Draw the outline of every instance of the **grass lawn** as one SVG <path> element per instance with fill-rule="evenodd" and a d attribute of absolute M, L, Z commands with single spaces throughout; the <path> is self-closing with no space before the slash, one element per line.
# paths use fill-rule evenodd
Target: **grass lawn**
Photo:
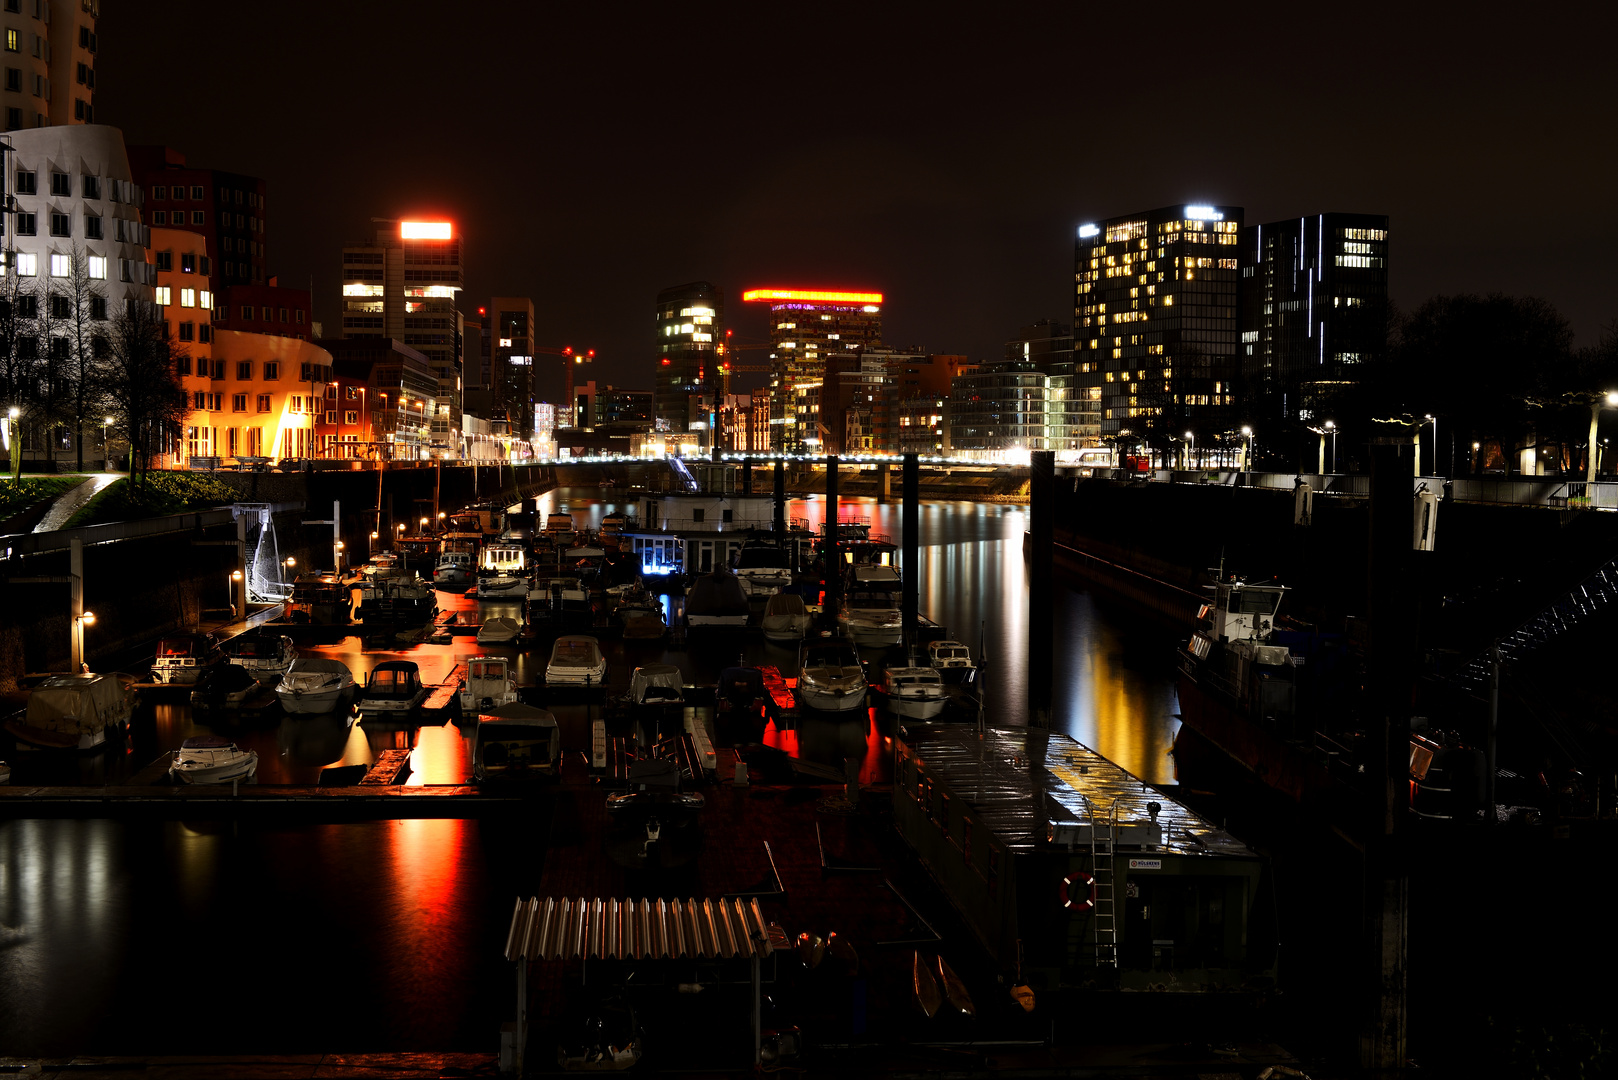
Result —
<path fill-rule="evenodd" d="M 232 503 L 238 497 L 235 489 L 204 474 L 172 471 L 155 471 L 146 475 L 138 488 L 132 487 L 128 479 L 120 479 L 97 494 L 76 514 L 66 527 L 75 527 L 155 517 Z"/>
<path fill-rule="evenodd" d="M 35 503 L 47 499 L 53 499 L 85 480 L 83 475 L 44 475 L 40 476 L 23 476 L 14 484 L 8 476 L 0 479 L 0 521 L 22 512 Z"/>

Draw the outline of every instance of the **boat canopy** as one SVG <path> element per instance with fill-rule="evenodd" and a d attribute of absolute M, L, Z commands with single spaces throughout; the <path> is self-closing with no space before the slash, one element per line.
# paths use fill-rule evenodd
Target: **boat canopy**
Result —
<path fill-rule="evenodd" d="M 27 702 L 26 721 L 29 725 L 51 731 L 77 735 L 102 730 L 108 723 L 116 721 L 124 712 L 124 690 L 120 681 L 111 674 L 66 674 L 50 676 L 35 687 Z"/>
<path fill-rule="evenodd" d="M 857 651 L 853 645 L 842 639 L 823 639 L 806 642 L 804 647 L 802 667 L 830 666 L 835 667 L 859 667 L 859 661 Z"/>
<path fill-rule="evenodd" d="M 632 674 L 629 686 L 629 699 L 636 703 L 644 703 L 650 700 L 678 700 L 682 697 L 683 685 L 683 675 L 677 666 L 669 664 L 654 664 L 637 667 Z"/>
<path fill-rule="evenodd" d="M 746 616 L 749 611 L 748 601 L 738 578 L 727 570 L 720 568 L 711 573 L 697 578 L 689 591 L 686 604 L 687 616 Z"/>
<path fill-rule="evenodd" d="M 803 599 L 800 595 L 783 592 L 772 595 L 766 605 L 764 617 L 779 616 L 801 616 L 807 614 L 807 609 Z"/>
<path fill-rule="evenodd" d="M 235 744 L 229 739 L 215 735 L 202 735 L 186 738 L 182 744 L 182 750 L 221 750 L 233 748 Z"/>
<path fill-rule="evenodd" d="M 565 636 L 557 639 L 553 648 L 550 664 L 563 667 L 594 668 L 601 664 L 601 654 L 597 640 L 587 636 Z"/>
<path fill-rule="evenodd" d="M 468 678 L 476 680 L 488 679 L 505 681 L 508 676 L 508 662 L 507 658 L 491 657 L 478 657 L 468 661 Z"/>
<path fill-rule="evenodd" d="M 223 647 L 228 654 L 234 657 L 244 659 L 273 659 L 280 656 L 285 646 L 287 639 L 282 636 L 256 630 L 241 635 L 226 642 Z"/>
<path fill-rule="evenodd" d="M 730 667 L 722 670 L 719 676 L 717 693 L 720 698 L 742 703 L 764 696 L 765 688 L 763 672 L 756 668 L 744 667 Z"/>
<path fill-rule="evenodd" d="M 418 664 L 408 661 L 389 661 L 378 665 L 370 674 L 366 686 L 365 696 L 371 698 L 395 696 L 410 697 L 421 685 Z"/>
<path fill-rule="evenodd" d="M 191 634 L 182 636 L 161 639 L 156 652 L 156 658 L 184 658 L 205 656 L 211 647 L 211 641 L 200 635 Z"/>

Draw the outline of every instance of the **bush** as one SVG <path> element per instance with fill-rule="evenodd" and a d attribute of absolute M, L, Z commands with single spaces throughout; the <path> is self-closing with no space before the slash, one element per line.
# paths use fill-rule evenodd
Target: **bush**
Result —
<path fill-rule="evenodd" d="M 53 499 L 85 480 L 82 476 L 64 476 L 60 477 L 22 477 L 15 484 L 8 478 L 0 479 L 0 521 L 27 509 L 34 504 L 45 499 Z"/>
<path fill-rule="evenodd" d="M 205 473 L 174 471 L 153 472 L 143 475 L 138 487 L 132 487 L 126 478 L 110 485 L 89 502 L 68 525 L 74 527 L 155 517 L 232 503 L 239 497 L 234 488 Z"/>

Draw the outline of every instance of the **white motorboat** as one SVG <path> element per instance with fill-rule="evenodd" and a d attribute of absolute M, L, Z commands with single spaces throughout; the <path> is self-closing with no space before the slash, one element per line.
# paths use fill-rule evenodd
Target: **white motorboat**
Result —
<path fill-rule="evenodd" d="M 558 511 L 550 513 L 547 517 L 543 533 L 559 547 L 571 546 L 575 532 L 575 524 L 570 513 Z"/>
<path fill-rule="evenodd" d="M 853 566 L 848 578 L 847 590 L 839 617 L 844 634 L 857 645 L 871 647 L 886 647 L 900 644 L 903 636 L 903 624 L 899 601 L 901 584 L 898 572 L 894 567 L 879 565 Z"/>
<path fill-rule="evenodd" d="M 527 593 L 529 586 L 525 548 L 522 544 L 498 541 L 484 546 L 481 559 L 477 587 L 477 599 L 522 599 Z"/>
<path fill-rule="evenodd" d="M 734 573 L 748 596 L 770 596 L 790 585 L 792 580 L 791 556 L 785 548 L 775 544 L 761 544 L 749 543 L 741 548 Z"/>
<path fill-rule="evenodd" d="M 116 733 L 128 724 L 131 713 L 132 678 L 113 674 L 52 674 L 32 687 L 23 717 L 6 721 L 3 728 L 17 740 L 18 749 L 99 750 L 105 746 L 109 731 Z"/>
<path fill-rule="evenodd" d="M 189 784 L 221 784 L 254 777 L 259 758 L 256 751 L 242 750 L 229 740 L 216 736 L 192 736 L 184 741 L 180 750 L 176 752 L 168 773 L 174 780 Z"/>
<path fill-rule="evenodd" d="M 170 636 L 160 640 L 154 659 L 151 674 L 152 682 L 168 684 L 194 684 L 203 668 L 221 661 L 224 656 L 212 634 L 190 633 Z"/>
<path fill-rule="evenodd" d="M 448 550 L 439 555 L 433 576 L 435 585 L 445 585 L 464 584 L 470 581 L 474 575 L 473 557 L 470 552 L 462 550 Z"/>
<path fill-rule="evenodd" d="M 812 619 L 801 596 L 793 593 L 779 592 L 770 597 L 762 618 L 762 631 L 767 640 L 782 643 L 790 643 L 801 641 L 807 632 Z"/>
<path fill-rule="evenodd" d="M 355 690 L 355 682 L 349 668 L 339 661 L 321 657 L 297 660 L 276 686 L 276 694 L 284 710 L 290 714 L 319 714 L 332 712 L 340 705 L 350 700 Z"/>
<path fill-rule="evenodd" d="M 499 616 L 486 619 L 476 635 L 476 641 L 478 645 L 501 644 L 510 644 L 516 641 L 522 629 L 522 623 L 514 618 Z"/>
<path fill-rule="evenodd" d="M 959 641 L 945 639 L 927 643 L 928 664 L 938 670 L 946 681 L 968 683 L 974 682 L 977 674 L 977 667 L 967 646 Z"/>
<path fill-rule="evenodd" d="M 560 636 L 556 641 L 546 671 L 547 685 L 600 685 L 605 679 L 608 664 L 595 637 L 579 635 Z"/>
<path fill-rule="evenodd" d="M 806 641 L 800 650 L 799 697 L 807 708 L 825 712 L 842 712 L 864 708 L 868 686 L 854 646 L 847 641 L 831 638 L 819 638 Z"/>
<path fill-rule="evenodd" d="M 932 719 L 941 714 L 947 701 L 947 693 L 940 673 L 932 667 L 904 667 L 886 669 L 881 689 L 887 698 L 889 711 L 897 716 L 923 720 Z"/>
<path fill-rule="evenodd" d="M 638 586 L 632 591 L 622 594 L 616 610 L 617 617 L 623 627 L 623 638 L 628 639 L 645 639 L 660 638 L 667 633 L 667 623 L 661 598 Z"/>
<path fill-rule="evenodd" d="M 283 676 L 297 657 L 297 650 L 290 636 L 274 634 L 261 628 L 255 628 L 223 643 L 221 647 L 229 664 L 245 669 L 260 684 L 273 685 Z"/>
<path fill-rule="evenodd" d="M 388 661 L 377 665 L 370 674 L 359 699 L 358 707 L 361 717 L 394 716 L 407 715 L 420 706 L 429 692 L 422 682 L 417 664 L 409 661 Z"/>
<path fill-rule="evenodd" d="M 518 701 L 517 685 L 508 659 L 503 657 L 477 656 L 468 661 L 466 678 L 460 690 L 460 705 L 464 714 L 477 709 L 495 708 Z"/>

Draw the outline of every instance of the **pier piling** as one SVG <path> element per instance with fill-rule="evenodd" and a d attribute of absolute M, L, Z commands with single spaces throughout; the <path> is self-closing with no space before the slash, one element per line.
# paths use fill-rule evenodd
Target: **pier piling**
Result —
<path fill-rule="evenodd" d="M 1054 553 L 1055 469 L 1053 451 L 1033 451 L 1031 455 L 1030 487 L 1031 541 L 1028 561 L 1030 588 L 1029 606 L 1028 705 L 1030 726 L 1045 728 L 1050 726 L 1053 670 L 1054 602 L 1053 557 Z"/>
<path fill-rule="evenodd" d="M 918 645 L 917 630 L 919 575 L 919 459 L 916 453 L 908 453 L 903 456 L 902 477 L 902 616 L 904 640 L 909 651 L 913 652 Z M 884 486 L 887 481 L 887 474 L 884 470 Z"/>
<path fill-rule="evenodd" d="M 825 591 L 822 619 L 831 628 L 835 628 L 842 590 L 841 570 L 843 566 L 838 537 L 839 498 L 838 489 L 838 455 L 828 455 L 826 459 L 826 538 L 824 543 Z"/>
<path fill-rule="evenodd" d="M 785 506 L 785 484 L 784 461 L 780 457 L 776 458 L 773 480 L 773 509 L 774 513 L 773 530 L 778 540 L 784 540 L 786 533 Z"/>

